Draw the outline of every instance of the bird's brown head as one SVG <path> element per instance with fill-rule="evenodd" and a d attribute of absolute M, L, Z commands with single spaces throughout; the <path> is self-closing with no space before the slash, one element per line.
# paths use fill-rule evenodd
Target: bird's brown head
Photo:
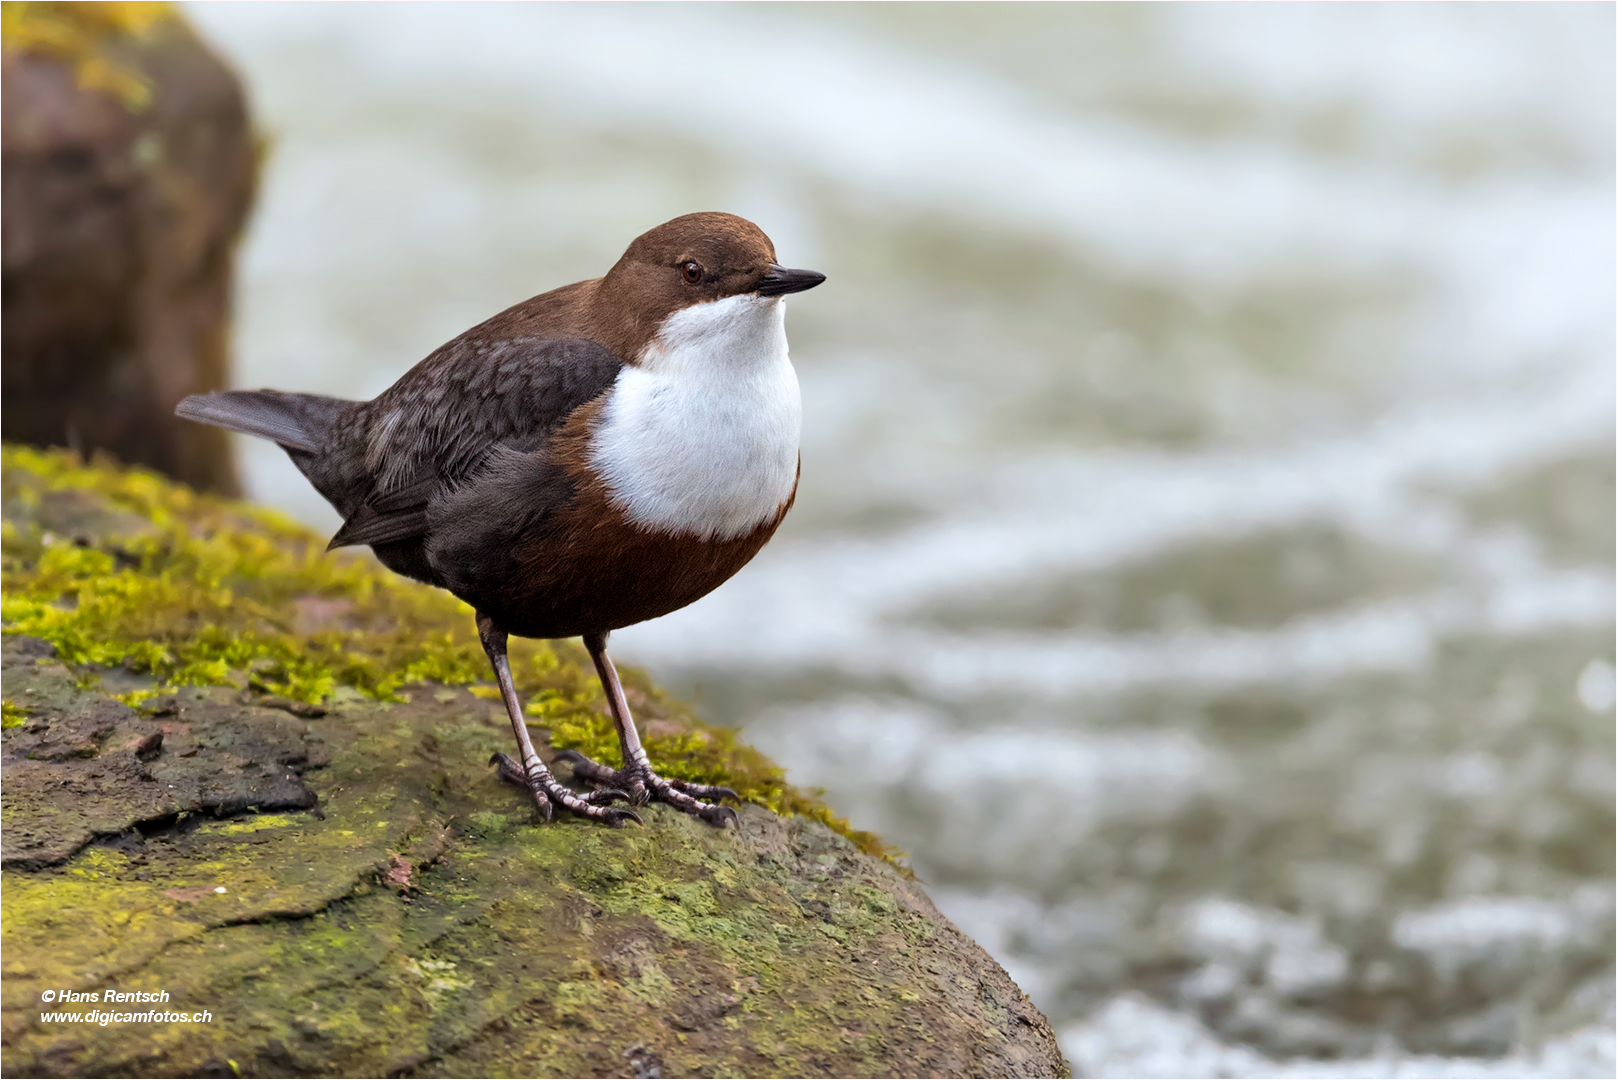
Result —
<path fill-rule="evenodd" d="M 774 245 L 758 226 L 743 218 L 723 212 L 700 212 L 677 217 L 638 236 L 600 283 L 593 298 L 597 335 L 626 359 L 633 361 L 670 315 L 682 309 L 735 296 L 776 297 L 809 289 L 825 280 L 824 275 L 813 271 L 788 269 L 777 264 Z"/>

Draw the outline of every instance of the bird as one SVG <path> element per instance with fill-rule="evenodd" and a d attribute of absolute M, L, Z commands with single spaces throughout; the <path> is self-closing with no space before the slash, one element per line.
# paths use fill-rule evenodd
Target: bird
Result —
<path fill-rule="evenodd" d="M 344 520 L 327 547 L 368 546 L 387 569 L 451 592 L 470 606 L 516 739 L 518 758 L 495 754 L 499 778 L 526 788 L 545 822 L 557 807 L 612 825 L 644 821 L 632 808 L 656 800 L 721 828 L 739 817 L 719 800 L 738 798 L 731 789 L 661 777 L 652 769 L 606 646 L 612 631 L 673 612 L 709 593 L 740 570 L 768 542 L 794 503 L 800 471 L 801 396 L 785 333 L 785 297 L 820 285 L 826 275 L 779 265 L 772 240 L 753 222 L 725 212 L 698 212 L 676 217 L 636 237 L 604 276 L 555 288 L 500 312 L 439 347 L 369 402 L 269 389 L 191 395 L 177 405 L 177 416 L 274 441 Z M 623 765 L 615 770 L 571 750 L 556 756 L 595 789 L 583 795 L 560 783 L 533 748 L 506 652 L 510 637 L 583 638 L 621 741 Z"/>

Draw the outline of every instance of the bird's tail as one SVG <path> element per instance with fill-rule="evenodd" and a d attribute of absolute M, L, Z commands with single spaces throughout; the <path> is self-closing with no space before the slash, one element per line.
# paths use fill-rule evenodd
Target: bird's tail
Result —
<path fill-rule="evenodd" d="M 257 391 L 228 391 L 188 396 L 175 408 L 178 416 L 274 441 L 286 449 L 319 455 L 326 447 L 329 435 L 344 409 L 354 402 L 322 396 L 261 390 Z"/>

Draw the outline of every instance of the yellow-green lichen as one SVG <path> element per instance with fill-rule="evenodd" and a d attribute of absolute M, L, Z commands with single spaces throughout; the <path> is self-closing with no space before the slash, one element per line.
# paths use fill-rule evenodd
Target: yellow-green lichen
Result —
<path fill-rule="evenodd" d="M 223 836 L 236 837 L 250 835 L 272 829 L 298 826 L 302 824 L 300 817 L 288 814 L 261 813 L 240 819 L 229 819 L 200 826 L 201 831 Z"/>
<path fill-rule="evenodd" d="M 0 705 L 0 729 L 8 729 L 19 726 L 27 720 L 27 713 L 9 700 L 5 700 Z"/>
<path fill-rule="evenodd" d="M 153 687 L 149 687 L 108 695 L 113 699 L 132 708 L 137 708 L 144 703 L 162 695 L 163 690 Z"/>
<path fill-rule="evenodd" d="M 147 470 L 83 461 L 68 453 L 5 445 L 0 451 L 5 519 L 0 528 L 1 617 L 6 631 L 43 638 L 55 646 L 61 659 L 83 673 L 112 666 L 150 675 L 154 685 L 119 695 L 134 707 L 166 688 L 231 684 L 311 705 L 352 693 L 379 700 L 400 700 L 402 687 L 423 681 L 472 686 L 478 697 L 497 699 L 469 607 L 444 592 L 396 576 L 365 555 L 326 552 L 323 539 L 277 512 L 193 491 Z M 821 821 L 871 853 L 891 856 L 874 835 L 853 829 L 814 796 L 786 783 L 784 770 L 726 729 L 704 724 L 629 668 L 623 672 L 654 766 L 670 777 L 730 786 L 744 798 L 780 813 Z M 621 762 L 615 731 L 593 672 L 576 644 L 512 641 L 512 670 L 534 718 L 557 749 L 577 749 L 608 764 Z"/>
<path fill-rule="evenodd" d="M 173 3 L 138 0 L 109 0 L 105 2 L 74 2 L 70 0 L 8 0 L 0 5 L 0 39 L 7 53 L 30 52 L 63 60 L 72 66 L 80 89 L 108 92 L 134 113 L 150 107 L 153 91 L 149 78 L 109 52 L 109 44 L 145 38 L 159 25 L 179 19 Z"/>

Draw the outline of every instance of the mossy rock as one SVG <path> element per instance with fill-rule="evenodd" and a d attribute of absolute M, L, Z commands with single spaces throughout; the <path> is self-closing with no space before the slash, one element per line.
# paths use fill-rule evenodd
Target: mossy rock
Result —
<path fill-rule="evenodd" d="M 223 388 L 228 378 L 233 257 L 253 201 L 263 144 L 253 130 L 243 85 L 227 63 L 208 48 L 172 4 L 135 1 L 98 3 L 9 0 L 0 5 L 0 150 L 4 163 L 0 313 L 0 430 L 8 441 L 105 449 L 126 461 L 141 462 L 202 488 L 239 492 L 230 437 L 220 429 L 179 421 L 172 412 L 183 396 Z"/>
<path fill-rule="evenodd" d="M 6 450 L 3 819 L 3 1063 L 6 1075 L 1065 1075 L 1049 1024 L 992 959 L 942 917 L 911 878 L 750 750 L 634 680 L 662 768 L 742 785 L 741 827 L 721 830 L 653 805 L 642 828 L 611 829 L 567 818 L 539 826 L 524 793 L 498 783 L 487 759 L 512 741 L 503 713 L 458 651 L 471 637 L 469 614 L 445 596 L 388 578 L 365 559 L 320 556 L 318 537 L 239 505 L 204 499 L 148 475 Z M 526 690 L 575 744 L 592 744 L 603 721 L 570 646 L 531 645 L 521 660 Z M 206 1023 L 45 1023 L 45 1011 L 144 1011 L 152 1006 L 109 1002 L 107 992 L 167 991 L 166 1010 L 211 1013 Z M 387 665 L 412 656 L 440 679 L 396 679 Z M 125 611 L 111 597 L 143 588 L 127 574 L 163 584 Z M 99 994 L 93 1002 L 42 1003 L 44 991 Z M 218 546 L 261 556 L 231 572 Z M 231 603 L 206 603 L 211 590 L 231 590 Z M 417 655 L 411 637 L 436 643 Z"/>

